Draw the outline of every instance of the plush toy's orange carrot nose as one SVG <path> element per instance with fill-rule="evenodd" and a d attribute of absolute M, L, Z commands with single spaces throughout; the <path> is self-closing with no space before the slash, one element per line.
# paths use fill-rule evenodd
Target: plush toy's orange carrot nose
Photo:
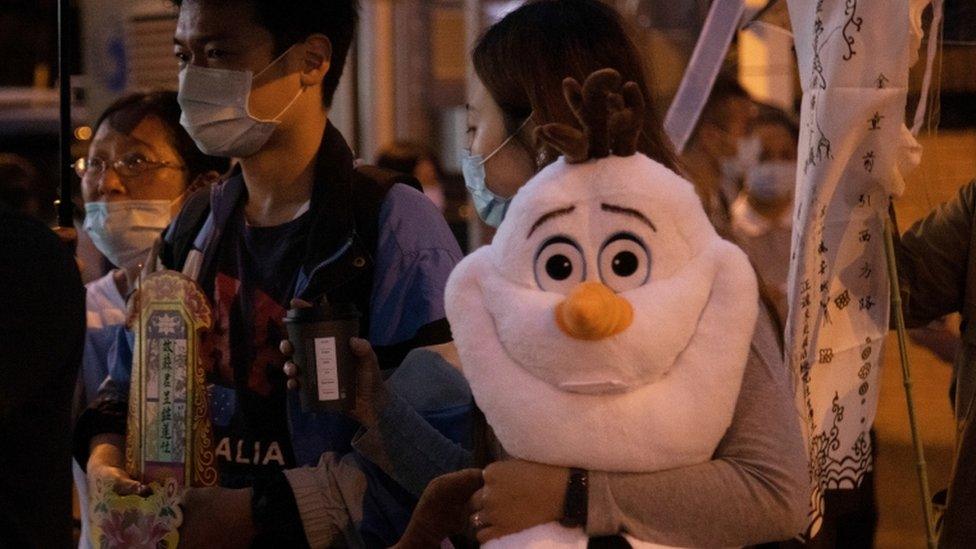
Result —
<path fill-rule="evenodd" d="M 629 302 L 615 293 L 602 283 L 596 282 L 584 282 L 578 286 L 557 306 L 555 311 L 557 324 L 564 333 L 576 339 L 591 341 L 597 341 L 621 333 L 629 327 L 633 320 L 633 309 Z"/>

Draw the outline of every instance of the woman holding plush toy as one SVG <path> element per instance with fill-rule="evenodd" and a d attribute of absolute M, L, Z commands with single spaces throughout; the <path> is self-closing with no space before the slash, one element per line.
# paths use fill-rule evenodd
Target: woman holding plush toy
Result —
<path fill-rule="evenodd" d="M 484 486 L 471 499 L 471 521 L 482 543 L 549 522 L 581 526 L 590 537 L 611 536 L 626 532 L 642 540 L 677 546 L 740 546 L 788 539 L 804 530 L 809 496 L 807 463 L 794 406 L 790 374 L 782 362 L 778 328 L 765 307 L 760 307 L 730 425 L 708 461 L 646 473 L 586 471 L 499 457 L 484 469 Z M 473 60 L 477 78 L 469 97 L 468 139 L 470 151 L 463 160 L 465 180 L 480 216 L 490 225 L 500 225 L 517 190 L 557 158 L 552 143 L 561 137 L 544 130 L 556 124 L 579 128 L 579 115 L 564 96 L 563 78 L 572 77 L 581 84 L 591 73 L 608 67 L 616 70 L 625 82 L 633 82 L 644 99 L 651 97 L 639 53 L 618 13 L 596 0 L 543 0 L 526 4 L 489 29 L 474 48 Z M 675 158 L 650 107 L 645 110 L 636 139 L 636 150 L 669 170 L 676 170 Z M 475 390 L 480 406 L 486 405 Z"/>
<path fill-rule="evenodd" d="M 494 434 L 478 437 L 490 451 L 467 452 L 425 423 L 416 422 L 387 448 L 380 468 L 415 494 L 427 487 L 399 548 L 432 547 L 470 524 L 480 542 L 509 547 L 741 546 L 790 539 L 805 529 L 809 494 L 807 463 L 776 323 L 758 300 L 755 277 L 743 253 L 715 234 L 690 184 L 675 173 L 676 160 L 646 99 L 651 97 L 639 53 L 617 12 L 597 0 L 537 0 L 515 10 L 487 31 L 472 54 L 477 78 L 469 97 L 468 152 L 463 159 L 464 178 L 481 218 L 500 229 L 492 245 L 474 252 L 453 272 L 446 291 L 447 308 L 465 377 Z M 475 469 L 444 475 L 466 466 L 485 466 L 480 479 Z M 536 538 L 516 537 L 534 531 Z"/>

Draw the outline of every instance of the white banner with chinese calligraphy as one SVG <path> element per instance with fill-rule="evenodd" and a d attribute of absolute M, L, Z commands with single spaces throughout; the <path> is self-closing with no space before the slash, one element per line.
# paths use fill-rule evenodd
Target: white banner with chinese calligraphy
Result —
<path fill-rule="evenodd" d="M 811 508 L 809 536 L 814 537 L 822 523 L 824 490 L 856 488 L 872 467 L 869 431 L 876 412 L 883 341 L 888 330 L 889 290 L 883 243 L 883 228 L 891 196 L 900 194 L 904 185 L 903 175 L 918 163 L 919 147 L 905 126 L 908 72 L 921 38 L 910 23 L 916 2 L 907 0 L 788 0 L 803 91 L 792 252 L 789 281 L 790 310 L 786 328 L 786 358 L 794 373 L 798 410 L 802 417 L 811 464 Z"/>

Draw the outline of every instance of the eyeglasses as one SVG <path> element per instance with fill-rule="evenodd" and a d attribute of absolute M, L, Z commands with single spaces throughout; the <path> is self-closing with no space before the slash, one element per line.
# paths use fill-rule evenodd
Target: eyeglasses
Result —
<path fill-rule="evenodd" d="M 83 157 L 75 161 L 72 166 L 79 177 L 84 178 L 88 176 L 97 177 L 105 173 L 106 169 L 111 166 L 121 178 L 137 178 L 149 172 L 165 168 L 184 170 L 186 166 L 182 166 L 166 161 L 153 161 L 138 153 L 130 153 L 110 163 L 99 157 L 88 159 Z"/>

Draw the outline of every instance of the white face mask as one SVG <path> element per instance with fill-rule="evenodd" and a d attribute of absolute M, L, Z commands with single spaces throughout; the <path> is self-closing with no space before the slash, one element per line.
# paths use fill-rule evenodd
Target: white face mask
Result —
<path fill-rule="evenodd" d="M 172 206 L 177 201 L 159 200 L 126 200 L 115 202 L 90 202 L 85 204 L 86 216 L 84 223 L 84 228 L 99 251 L 118 267 L 132 270 L 144 262 L 156 239 L 172 219 Z"/>
<path fill-rule="evenodd" d="M 750 168 L 745 177 L 745 189 L 749 196 L 758 202 L 766 204 L 771 204 L 781 202 L 791 198 L 795 189 L 796 166 L 795 161 L 772 161 L 768 162 L 761 162 Z"/>
<path fill-rule="evenodd" d="M 188 65 L 179 73 L 179 86 L 178 101 L 182 109 L 180 122 L 203 153 L 224 157 L 247 157 L 255 153 L 265 145 L 280 122 L 280 118 L 297 100 L 305 90 L 304 85 L 288 104 L 272 120 L 257 119 L 249 113 L 248 107 L 253 81 L 288 54 L 290 48 L 256 75 L 249 71 L 217 69 Z"/>

